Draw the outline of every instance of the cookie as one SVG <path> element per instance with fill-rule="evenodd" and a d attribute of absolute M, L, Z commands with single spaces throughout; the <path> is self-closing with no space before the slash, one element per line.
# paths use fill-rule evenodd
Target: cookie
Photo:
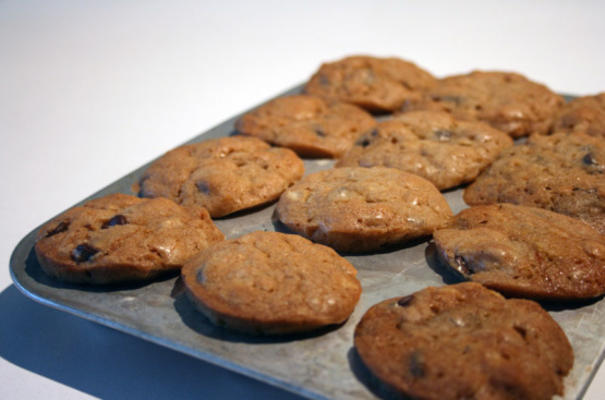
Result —
<path fill-rule="evenodd" d="M 308 331 L 330 325 L 343 323 L 353 311 L 361 293 L 361 286 L 356 277 L 356 270 L 351 264 L 328 247 L 315 244 L 299 236 L 272 232 L 254 232 L 236 239 L 225 241 L 209 248 L 186 263 L 182 270 L 182 276 L 187 295 L 197 308 L 215 324 L 251 334 L 282 334 Z"/>
<path fill-rule="evenodd" d="M 434 230 L 445 226 L 452 215 L 451 209 L 442 195 L 431 183 L 418 176 L 390 168 L 377 167 L 373 168 L 340 168 L 321 171 L 307 176 L 282 194 L 276 206 L 275 217 L 291 230 L 315 241 L 332 247 L 338 251 L 356 253 L 377 250 L 387 246 L 430 235 Z"/>
<path fill-rule="evenodd" d="M 458 119 L 483 121 L 515 138 L 535 133 L 547 134 L 551 126 L 555 114 L 564 103 L 563 98 L 549 90 L 546 86 L 533 82 L 519 74 L 506 72 L 491 72 L 475 71 L 469 74 L 452 76 L 440 80 L 434 87 L 427 91 L 421 99 L 412 99 L 403 106 L 405 111 L 422 109 L 446 111 Z"/>
<path fill-rule="evenodd" d="M 465 190 L 464 199 L 467 204 L 474 205 L 501 203 L 511 203 L 542 208 L 580 219 L 592 226 L 601 234 L 605 234 L 605 144 L 603 140 L 580 133 L 572 135 L 561 133 L 548 136 L 534 135 L 528 139 L 527 143 L 508 149 Z"/>
<path fill-rule="evenodd" d="M 212 217 L 219 217 L 276 200 L 285 189 L 302 177 L 304 170 L 303 162 L 289 149 L 273 148 L 258 138 L 236 136 L 209 140 L 179 147 L 167 153 L 151 165 L 143 175 L 140 181 L 140 195 L 144 197 L 167 197 L 184 206 L 201 206 L 207 209 Z"/>
<path fill-rule="evenodd" d="M 474 121 L 458 121 L 445 112 L 427 111 L 414 111 L 399 115 L 397 118 L 381 122 L 376 129 L 358 138 L 354 147 L 337 162 L 336 166 L 360 166 L 365 167 L 382 166 L 395 168 L 421 176 L 430 181 L 440 190 L 451 188 L 471 181 L 496 158 L 503 149 L 512 146 L 512 139 L 506 134 L 480 122 Z"/>
<path fill-rule="evenodd" d="M 596 95 L 580 97 L 575 99 L 564 105 L 557 118 L 554 124 L 553 132 L 581 132 L 596 137 L 605 138 L 605 92 Z"/>
<path fill-rule="evenodd" d="M 431 74 L 412 63 L 398 58 L 381 58 L 365 56 L 351 56 L 337 61 L 323 64 L 320 68 L 311 78 L 304 88 L 306 93 L 330 99 L 335 99 L 360 106 L 371 111 L 393 111 L 399 109 L 406 100 L 416 97 L 423 91 L 434 85 L 435 79 Z"/>
<path fill-rule="evenodd" d="M 362 133 L 372 129 L 376 123 L 373 117 L 363 110 L 353 105 L 339 102 L 328 102 L 318 97 L 305 95 L 295 95 L 275 99 L 239 119 L 236 124 L 236 130 L 243 134 L 257 137 L 269 143 L 292 149 L 302 157 L 328 157 L 332 158 L 342 155 L 350 148 L 357 137 Z"/>
<path fill-rule="evenodd" d="M 543 209 L 509 204 L 499 204 L 472 207 L 457 214 L 448 228 L 434 232 L 434 240 L 441 259 L 450 267 L 469 279 L 506 295 L 538 299 L 561 300 L 592 298 L 605 294 L 605 237 L 581 221 Z"/>
<path fill-rule="evenodd" d="M 47 274 L 60 280 L 77 283 L 100 284 L 147 280 L 167 272 L 178 271 L 187 259 L 211 245 L 224 239 L 223 235 L 213 223 L 205 209 L 201 208 L 186 209 L 167 199 L 143 199 L 123 194 L 114 194 L 95 199 L 67 211 L 44 225 L 38 232 L 34 251 L 42 268 Z"/>
<path fill-rule="evenodd" d="M 354 340 L 356 349 L 362 360 L 372 373 L 389 386 L 411 398 L 443 400 L 452 399 L 551 399 L 553 395 L 563 393 L 562 379 L 573 366 L 573 351 L 565 334 L 549 314 L 533 301 L 517 299 L 508 300 L 497 293 L 475 283 L 463 283 L 439 288 L 430 287 L 410 295 L 386 300 L 370 308 L 356 327 Z"/>

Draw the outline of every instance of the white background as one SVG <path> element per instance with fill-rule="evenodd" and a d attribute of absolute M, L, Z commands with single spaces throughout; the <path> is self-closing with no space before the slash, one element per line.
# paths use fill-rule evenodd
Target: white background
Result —
<path fill-rule="evenodd" d="M 66 399 L 90 396 L 143 398 L 234 397 L 261 398 L 288 394 L 188 357 L 30 302 L 11 283 L 8 270 L 9 254 L 21 238 L 37 225 L 153 158 L 227 118 L 307 79 L 320 63 L 354 53 L 397 56 L 410 59 L 439 76 L 468 71 L 475 68 L 518 71 L 563 93 L 588 94 L 605 90 L 604 3 L 596 1 L 419 2 L 321 1 L 278 2 L 260 1 L 181 2 L 137 1 L 0 1 L 0 168 L 2 191 L 0 198 L 0 253 L 5 267 L 0 268 L 0 398 L 33 398 Z M 605 398 L 605 372 L 601 371 L 586 396 L 587 400 Z"/>

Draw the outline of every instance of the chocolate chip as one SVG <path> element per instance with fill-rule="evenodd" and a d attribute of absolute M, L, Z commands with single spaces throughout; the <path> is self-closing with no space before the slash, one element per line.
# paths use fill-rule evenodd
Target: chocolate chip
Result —
<path fill-rule="evenodd" d="M 410 356 L 408 365 L 411 375 L 415 377 L 425 377 L 425 367 L 420 352 L 414 351 Z"/>
<path fill-rule="evenodd" d="M 447 130 L 438 130 L 434 132 L 435 137 L 439 140 L 442 141 L 448 141 L 450 140 L 452 136 L 452 132 Z"/>
<path fill-rule="evenodd" d="M 100 251 L 93 247 L 88 244 L 84 243 L 77 246 L 71 253 L 71 257 L 74 261 L 78 263 L 87 261 L 97 253 Z"/>
<path fill-rule="evenodd" d="M 68 229 L 69 225 L 69 223 L 62 221 L 53 229 L 51 231 L 47 232 L 46 237 L 49 237 L 65 231 Z"/>
<path fill-rule="evenodd" d="M 414 296 L 413 295 L 409 295 L 401 298 L 397 301 L 397 304 L 402 307 L 406 307 L 406 306 L 410 305 L 411 302 Z"/>
<path fill-rule="evenodd" d="M 588 166 L 595 165 L 599 165 L 593 157 L 592 153 L 588 153 L 582 158 L 582 162 L 586 165 Z"/>
<path fill-rule="evenodd" d="M 196 187 L 198 190 L 200 192 L 206 195 L 209 195 L 210 193 L 210 188 L 207 182 L 203 181 L 200 181 L 196 183 Z"/>
<path fill-rule="evenodd" d="M 117 214 L 109 220 L 104 223 L 103 222 L 102 229 L 106 229 L 113 226 L 118 225 L 122 225 L 127 224 L 127 220 L 125 216 L 120 214 Z"/>
<path fill-rule="evenodd" d="M 454 259 L 457 267 L 457 270 L 463 274 L 467 275 L 473 273 L 472 269 L 469 266 L 466 259 L 462 256 L 460 255 L 456 255 Z"/>
<path fill-rule="evenodd" d="M 361 137 L 361 138 L 357 140 L 356 145 L 361 146 L 365 148 L 366 147 L 371 143 L 369 139 L 366 137 Z"/>
<path fill-rule="evenodd" d="M 325 137 L 326 135 L 324 131 L 320 128 L 315 128 L 314 131 L 317 136 L 321 137 Z"/>

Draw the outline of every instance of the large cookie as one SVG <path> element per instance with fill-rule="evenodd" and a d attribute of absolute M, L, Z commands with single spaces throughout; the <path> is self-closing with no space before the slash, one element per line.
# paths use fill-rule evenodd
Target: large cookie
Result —
<path fill-rule="evenodd" d="M 291 230 L 307 237 L 314 241 L 331 246 L 339 251 L 356 253 L 377 250 L 385 246 L 431 235 L 434 230 L 445 226 L 452 215 L 450 208 L 445 199 L 433 185 L 421 177 L 394 169 L 381 167 L 367 168 L 340 168 L 321 171 L 307 176 L 284 193 L 278 202 L 275 212 L 276 217 Z"/>
<path fill-rule="evenodd" d="M 209 248 L 188 262 L 182 269 L 182 276 L 188 296 L 200 311 L 208 317 L 214 324 L 253 334 L 281 334 L 313 330 L 324 326 L 342 323 L 349 317 L 360 297 L 361 287 L 356 277 L 356 270 L 351 264 L 328 247 L 315 244 L 299 236 L 272 232 L 254 232 L 236 239 L 225 241 Z"/>
<path fill-rule="evenodd" d="M 401 114 L 396 118 L 380 123 L 376 129 L 358 138 L 354 147 L 337 162 L 336 166 L 360 166 L 365 167 L 382 166 L 395 168 L 418 175 L 432 182 L 438 189 L 443 190 L 474 180 L 479 173 L 495 160 L 504 148 L 512 146 L 512 139 L 505 134 L 483 123 L 475 121 L 458 121 L 445 112 L 427 111 L 415 111 Z"/>
<path fill-rule="evenodd" d="M 605 92 L 592 96 L 586 96 L 577 98 L 564 105 L 555 122 L 553 129 L 554 132 L 582 132 L 595 137 L 605 138 Z"/>
<path fill-rule="evenodd" d="M 114 194 L 95 199 L 67 211 L 46 224 L 38 232 L 35 251 L 43 271 L 60 280 L 79 283 L 102 284 L 131 281 L 146 280 L 167 272 L 179 270 L 185 261 L 211 244 L 223 240 L 224 236 L 213 223 L 205 209 L 201 208 L 186 209 L 167 199 L 144 199 L 122 194 Z"/>
<path fill-rule="evenodd" d="M 270 143 L 292 149 L 302 157 L 336 157 L 341 155 L 349 149 L 360 134 L 371 129 L 376 123 L 373 117 L 363 110 L 353 105 L 340 102 L 329 102 L 314 96 L 297 95 L 278 98 L 243 116 L 236 124 L 236 130 L 243 134 L 257 137 Z"/>
<path fill-rule="evenodd" d="M 249 137 L 229 137 L 209 140 L 179 147 L 167 153 L 151 165 L 143 175 L 140 181 L 140 195 L 144 197 L 167 197 L 184 206 L 204 206 L 212 217 L 220 217 L 242 210 L 267 203 L 278 198 L 283 191 L 302 176 L 304 172 L 303 162 L 289 149 L 273 148 L 260 139 Z"/>
<path fill-rule="evenodd" d="M 497 293 L 475 283 L 464 283 L 438 288 L 430 287 L 410 295 L 386 300 L 370 308 L 360 321 L 355 332 L 355 346 L 362 360 L 375 375 L 390 386 L 411 398 L 443 400 L 453 399 L 551 399 L 553 395 L 563 393 L 562 377 L 567 375 L 573 364 L 573 351 L 563 331 L 551 317 L 535 302 L 518 299 L 507 300 Z"/>
<path fill-rule="evenodd" d="M 448 228 L 434 232 L 434 240 L 439 254 L 446 264 L 467 278 L 510 296 L 517 296 L 541 299 L 576 299 L 597 297 L 605 293 L 605 237 L 584 222 L 543 209 L 507 204 L 472 207 L 464 210 L 455 217 Z"/>
<path fill-rule="evenodd" d="M 464 191 L 464 199 L 467 204 L 472 205 L 499 203 L 511 203 L 542 208 L 578 218 L 591 225 L 601 233 L 605 235 L 605 142 L 601 139 L 579 133 L 572 135 L 560 133 L 549 136 L 533 135 L 526 144 L 509 148 Z"/>
<path fill-rule="evenodd" d="M 391 111 L 399 109 L 405 101 L 418 96 L 423 91 L 434 85 L 435 79 L 431 74 L 418 67 L 413 63 L 396 58 L 380 58 L 365 56 L 351 56 L 338 61 L 322 64 L 320 68 L 311 78 L 305 87 L 305 92 L 310 94 L 351 103 L 372 111 Z"/>
<path fill-rule="evenodd" d="M 459 119 L 483 121 L 498 129 L 507 133 L 513 137 L 520 137 L 535 133 L 547 134 L 552 124 L 554 115 L 564 103 L 563 98 L 551 91 L 545 86 L 531 81 L 521 75 L 515 73 L 475 71 L 469 74 L 453 76 L 442 79 L 419 100 L 412 99 L 404 107 L 405 111 L 423 109 L 447 111 Z"/>

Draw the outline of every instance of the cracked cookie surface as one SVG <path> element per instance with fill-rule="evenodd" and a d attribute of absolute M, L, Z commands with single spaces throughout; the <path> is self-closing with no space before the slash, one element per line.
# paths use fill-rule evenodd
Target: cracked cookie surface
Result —
<path fill-rule="evenodd" d="M 444 112 L 426 111 L 414 111 L 397 115 L 394 119 L 382 122 L 372 131 L 359 137 L 351 150 L 338 160 L 336 166 L 360 166 L 364 167 L 381 166 L 395 168 L 418 175 L 432 182 L 438 189 L 443 190 L 474 180 L 482 170 L 495 160 L 503 149 L 512 146 L 512 139 L 506 134 L 480 122 L 455 120 L 452 116 Z"/>
<path fill-rule="evenodd" d="M 501 203 L 511 203 L 542 208 L 580 219 L 592 226 L 603 235 L 605 233 L 605 143 L 600 139 L 579 133 L 571 135 L 562 133 L 549 136 L 532 135 L 526 143 L 504 150 L 499 158 L 478 177 L 464 192 L 464 201 L 470 205 Z"/>
<path fill-rule="evenodd" d="M 199 207 L 186 209 L 167 199 L 143 199 L 123 194 L 112 194 L 70 209 L 43 226 L 38 233 L 35 248 L 36 255 L 44 271 L 57 279 L 79 283 L 102 284 L 146 280 L 170 271 L 178 271 L 187 259 L 213 243 L 223 240 L 224 236 L 213 223 L 205 209 Z"/>
<path fill-rule="evenodd" d="M 302 95 L 295 95 L 275 99 L 240 118 L 236 124 L 236 130 L 243 134 L 257 137 L 269 143 L 292 149 L 302 157 L 336 157 L 341 155 L 349 149 L 360 134 L 371 129 L 376 123 L 373 117 L 363 110 L 353 105 L 339 102 L 330 102 L 314 96 Z"/>
<path fill-rule="evenodd" d="M 351 56 L 337 61 L 322 64 L 318 71 L 311 77 L 305 88 L 306 93 L 330 99 L 335 99 L 345 102 L 354 104 L 371 111 L 393 111 L 399 109 L 405 101 L 418 96 L 423 91 L 434 85 L 435 79 L 431 74 L 412 63 L 398 58 L 383 58 L 364 56 Z"/>
<path fill-rule="evenodd" d="M 290 149 L 274 148 L 257 138 L 236 136 L 209 140 L 179 147 L 167 153 L 151 165 L 143 175 L 140 181 L 140 195 L 144 197 L 167 197 L 184 206 L 201 206 L 207 209 L 212 217 L 219 217 L 270 202 L 278 198 L 285 189 L 302 177 L 304 170 L 303 162 Z"/>
<path fill-rule="evenodd" d="M 372 168 L 355 167 L 351 168 L 344 167 L 319 172 L 308 175 L 289 189 L 280 197 L 275 212 L 276 217 L 291 230 L 315 241 L 332 247 L 339 251 L 348 252 L 364 252 L 381 249 L 386 246 L 430 235 L 436 229 L 445 226 L 452 215 L 451 210 L 445 199 L 435 186 L 421 177 L 391 168 L 376 167 Z"/>
<path fill-rule="evenodd" d="M 508 204 L 477 206 L 464 210 L 453 218 L 448 228 L 434 232 L 434 240 L 440 256 L 445 263 L 465 277 L 507 295 L 540 299 L 567 300 L 597 297 L 605 293 L 605 237 L 583 222 L 569 217 L 542 209 Z"/>
<path fill-rule="evenodd" d="M 483 121 L 515 138 L 537 133 L 546 134 L 552 125 L 554 115 L 565 102 L 562 97 L 554 93 L 545 86 L 531 81 L 519 74 L 507 72 L 481 71 L 474 71 L 468 74 L 452 76 L 439 80 L 437 84 L 425 93 L 422 98 L 412 99 L 403 106 L 406 111 L 422 109 L 444 111 L 448 112 L 458 119 Z"/>
<path fill-rule="evenodd" d="M 357 352 L 373 374 L 393 388 L 412 398 L 443 400 L 450 399 L 551 399 L 553 395 L 563 393 L 562 379 L 573 366 L 573 351 L 565 334 L 549 314 L 533 301 L 517 299 L 509 300 L 477 283 L 463 283 L 438 288 L 430 287 L 407 296 L 386 300 L 370 308 L 356 327 L 354 341 Z"/>
<path fill-rule="evenodd" d="M 182 276 L 188 297 L 214 324 L 253 334 L 282 334 L 308 331 L 329 325 L 339 324 L 345 321 L 353 311 L 361 293 L 361 286 L 356 277 L 357 272 L 351 264 L 328 247 L 316 244 L 299 236 L 273 232 L 254 232 L 236 239 L 228 240 L 211 247 L 189 261 L 182 269 Z"/>

